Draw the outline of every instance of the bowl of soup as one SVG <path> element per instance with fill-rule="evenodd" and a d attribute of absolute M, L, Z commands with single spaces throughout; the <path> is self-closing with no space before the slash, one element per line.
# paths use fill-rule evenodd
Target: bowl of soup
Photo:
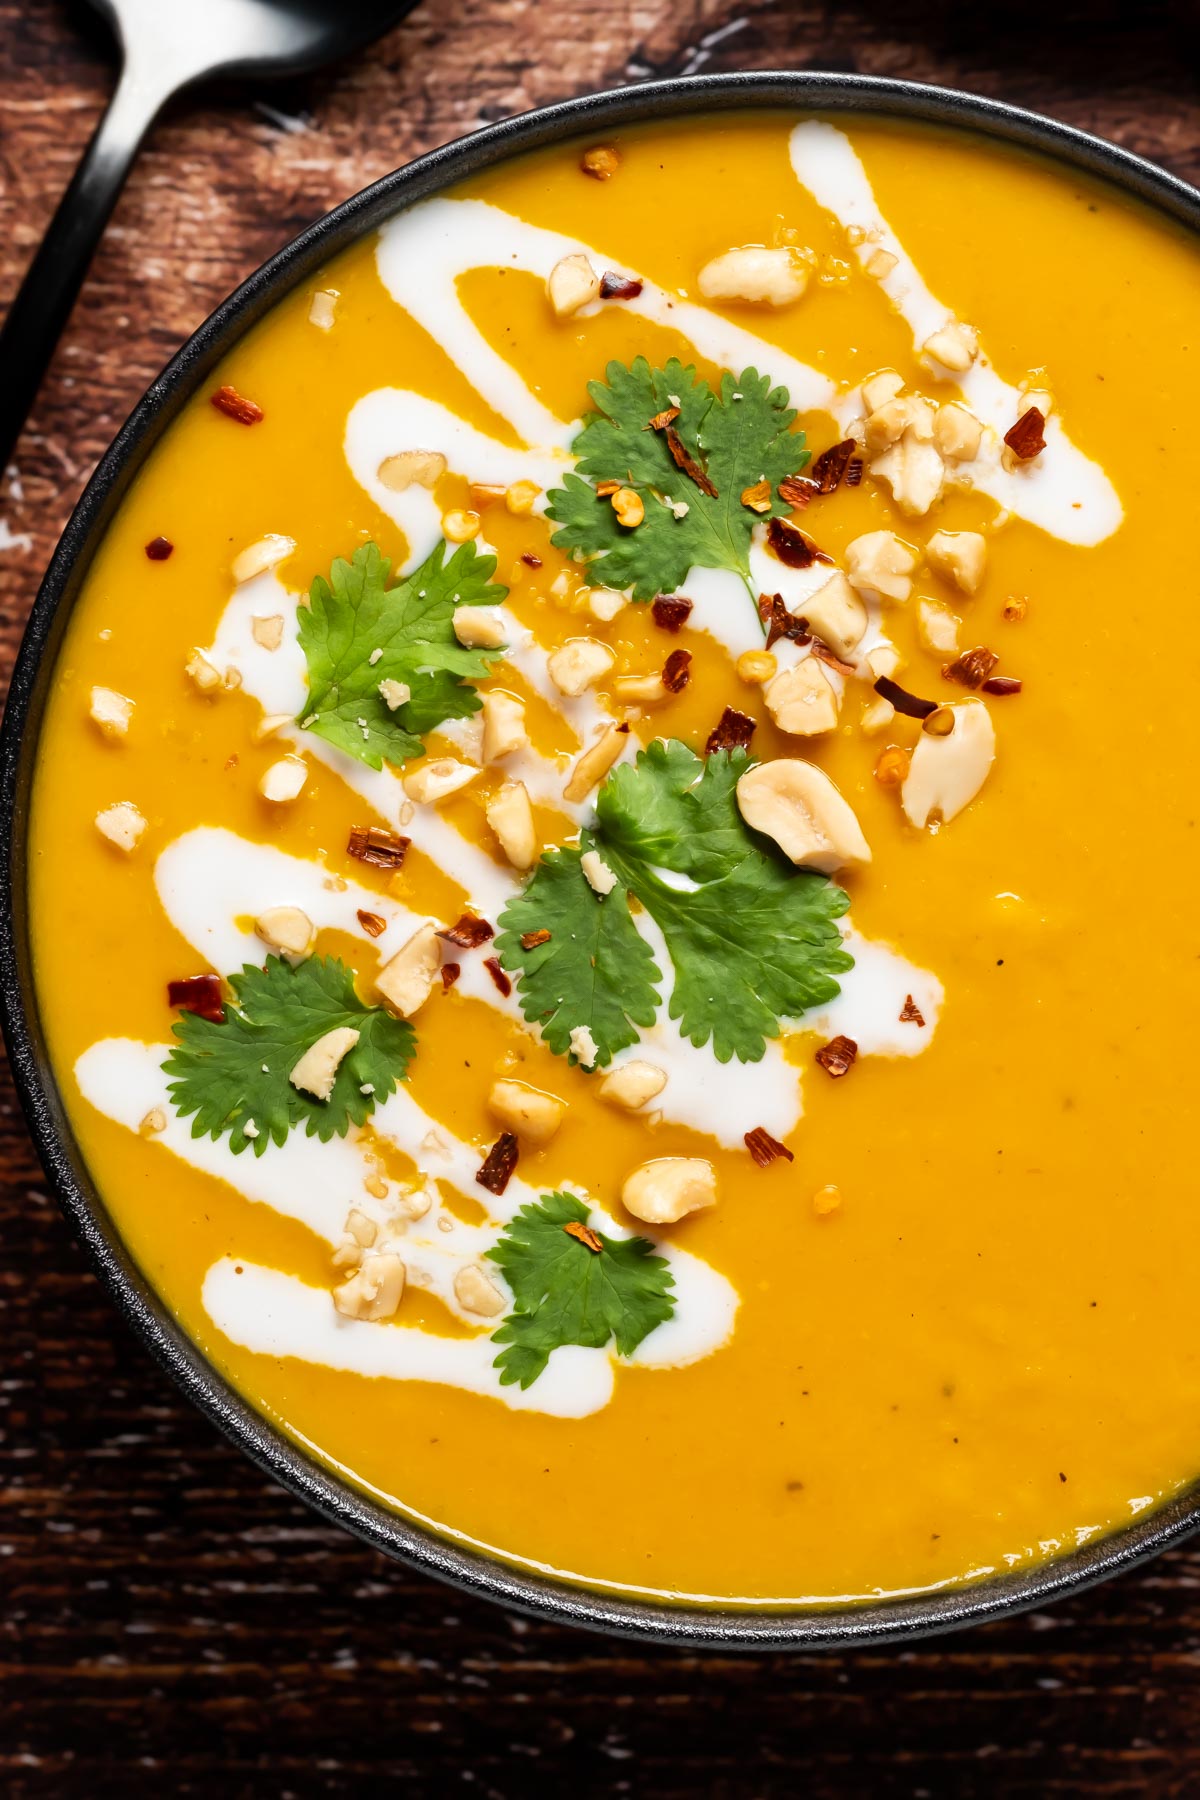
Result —
<path fill-rule="evenodd" d="M 682 1642 L 804 1646 L 932 1631 L 1032 1603 L 1121 1567 L 1195 1526 L 1200 1367 L 1191 1319 L 1200 1248 L 1191 1187 L 1194 830 L 1191 709 L 1176 676 L 1199 629 L 1178 593 L 1190 529 L 1197 199 L 1127 154 L 995 104 L 880 80 L 767 74 L 670 82 L 550 108 L 432 153 L 337 209 L 260 271 L 200 329 L 137 408 L 79 503 L 34 609 L 4 727 L 5 1013 L 21 1098 L 56 1189 L 122 1310 L 191 1398 L 277 1479 L 376 1546 L 469 1589 L 558 1618 Z"/>

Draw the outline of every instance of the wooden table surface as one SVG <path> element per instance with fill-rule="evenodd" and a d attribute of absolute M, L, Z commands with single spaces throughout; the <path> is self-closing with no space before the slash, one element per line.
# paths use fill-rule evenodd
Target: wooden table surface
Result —
<path fill-rule="evenodd" d="M 5 1077 L 0 1094 L 0 1790 L 9 1795 L 332 1795 L 402 1783 L 405 1794 L 739 1796 L 1200 1795 L 1200 1550 L 1185 1550 L 1061 1606 L 920 1647 L 841 1656 L 705 1657 L 625 1645 L 513 1617 L 416 1578 L 320 1522 L 259 1474 L 186 1405 L 115 1318 L 48 1194 Z M 424 0 L 411 19 L 354 64 L 310 83 L 179 102 L 156 130 L 120 205 L 0 498 L 0 666 L 5 676 L 42 569 L 97 455 L 169 353 L 245 273 L 323 210 L 410 156 L 487 121 L 592 88 L 720 67 L 810 67 L 916 77 L 1024 103 L 1112 138 L 1195 180 L 1200 155 L 1187 0 L 984 4 L 807 0 Z M 93 124 L 110 82 L 109 48 L 93 20 L 50 0 L 0 0 L 0 303 L 7 302 Z"/>

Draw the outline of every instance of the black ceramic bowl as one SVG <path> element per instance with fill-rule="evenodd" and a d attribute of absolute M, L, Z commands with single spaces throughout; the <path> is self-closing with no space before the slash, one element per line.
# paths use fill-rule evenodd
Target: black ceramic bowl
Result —
<path fill-rule="evenodd" d="M 1168 1504 L 1112 1535 L 1032 1571 L 925 1596 L 825 1608 L 750 1610 L 635 1600 L 531 1573 L 459 1546 L 381 1506 L 313 1459 L 248 1405 L 207 1362 L 130 1260 L 82 1159 L 48 1063 L 33 986 L 25 869 L 29 798 L 43 712 L 64 630 L 90 561 L 128 486 L 164 430 L 234 342 L 285 294 L 336 253 L 410 204 L 527 150 L 658 119 L 750 108 L 888 117 L 971 130 L 1104 180 L 1186 227 L 1200 230 L 1200 193 L 1120 149 L 1038 116 L 957 92 L 859 76 L 788 73 L 703 76 L 614 91 L 546 108 L 483 130 L 400 169 L 332 211 L 262 267 L 213 313 L 148 390 L 95 472 L 60 542 L 34 606 L 15 671 L 0 740 L 0 1006 L 17 1088 L 50 1182 L 121 1312 L 187 1396 L 262 1468 L 322 1513 L 384 1552 L 473 1593 L 560 1621 L 670 1643 L 752 1649 L 835 1647 L 933 1634 L 1045 1602 L 1130 1567 L 1200 1527 L 1200 1480 Z"/>

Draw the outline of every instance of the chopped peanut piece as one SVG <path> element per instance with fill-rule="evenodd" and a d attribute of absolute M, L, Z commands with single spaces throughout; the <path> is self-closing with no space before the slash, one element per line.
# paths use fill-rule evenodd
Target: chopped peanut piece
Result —
<path fill-rule="evenodd" d="M 910 822 L 919 828 L 952 820 L 976 797 L 992 765 L 995 754 L 995 732 L 988 709 L 981 701 L 972 699 L 939 710 L 953 714 L 953 728 L 948 735 L 936 735 L 923 731 L 912 753 L 910 766 L 901 790 L 903 809 Z"/>
<path fill-rule="evenodd" d="M 411 699 L 411 689 L 409 685 L 386 677 L 378 683 L 377 690 L 390 711 L 395 711 Z"/>
<path fill-rule="evenodd" d="M 898 258 L 892 253 L 882 248 L 877 248 L 864 264 L 864 271 L 870 278 L 881 281 L 891 274 L 897 265 Z"/>
<path fill-rule="evenodd" d="M 969 461 L 977 458 L 982 440 L 982 424 L 965 406 L 958 402 L 951 402 L 939 408 L 934 421 L 934 444 L 945 461 Z"/>
<path fill-rule="evenodd" d="M 866 661 L 873 680 L 883 677 L 895 677 L 903 665 L 899 652 L 892 642 L 885 642 L 878 645 L 867 654 Z"/>
<path fill-rule="evenodd" d="M 94 823 L 97 829 L 107 840 L 126 853 L 132 852 L 136 847 L 147 826 L 147 821 L 136 806 L 129 802 L 119 802 L 96 814 Z"/>
<path fill-rule="evenodd" d="M 469 648 L 500 648 L 505 642 L 505 630 L 503 622 L 495 612 L 475 605 L 463 605 L 455 609 L 452 618 L 452 627 L 455 637 L 462 646 Z"/>
<path fill-rule="evenodd" d="M 1049 417 L 1053 409 L 1053 397 L 1047 390 L 1027 389 L 1019 398 L 1017 406 L 1017 417 L 1021 417 L 1028 411 L 1035 407 L 1042 413 L 1044 419 Z"/>
<path fill-rule="evenodd" d="M 587 1026 L 580 1026 L 572 1029 L 569 1034 L 570 1052 L 583 1067 L 590 1069 L 594 1067 L 599 1053 L 593 1035 Z"/>
<path fill-rule="evenodd" d="M 856 590 L 869 596 L 901 602 L 909 598 L 912 588 L 912 574 L 917 564 L 917 553 L 892 531 L 880 530 L 861 535 L 848 544 L 844 553 L 848 580 Z"/>
<path fill-rule="evenodd" d="M 400 949 L 380 969 L 375 980 L 376 989 L 396 1012 L 406 1018 L 411 1017 L 427 999 L 438 976 L 441 958 L 439 939 L 435 928 L 430 922 L 418 928 Z"/>
<path fill-rule="evenodd" d="M 327 331 L 331 329 L 335 321 L 336 302 L 340 296 L 337 290 L 322 290 L 315 291 L 311 297 L 308 314 L 309 322 L 321 330 Z"/>
<path fill-rule="evenodd" d="M 917 628 L 919 640 L 924 648 L 938 655 L 953 654 L 957 652 L 962 619 L 949 608 L 931 600 L 921 598 L 917 605 Z"/>
<path fill-rule="evenodd" d="M 580 861 L 581 870 L 589 886 L 599 895 L 604 896 L 612 892 L 618 883 L 614 873 L 604 862 L 598 852 L 590 850 L 582 855 Z"/>
<path fill-rule="evenodd" d="M 981 584 L 985 570 L 987 557 L 987 543 L 982 534 L 973 531 L 951 532 L 942 530 L 933 534 L 926 545 L 926 558 L 931 567 L 949 579 L 965 593 L 974 595 Z"/>
<path fill-rule="evenodd" d="M 842 659 L 851 659 L 867 628 L 868 616 L 866 608 L 843 572 L 837 570 L 821 588 L 806 597 L 803 603 L 803 613 L 813 631 Z"/>
<path fill-rule="evenodd" d="M 507 1303 L 503 1295 L 488 1274 L 476 1265 L 466 1265 L 456 1273 L 453 1284 L 455 1296 L 463 1310 L 484 1317 L 496 1317 L 505 1311 Z"/>
<path fill-rule="evenodd" d="M 474 539 L 480 531 L 482 522 L 479 514 L 473 511 L 461 509 L 452 509 L 442 516 L 441 524 L 443 535 L 451 543 L 463 543 Z"/>
<path fill-rule="evenodd" d="M 865 734 L 874 735 L 890 727 L 896 715 L 894 706 L 883 697 L 876 697 L 864 708 L 860 721 L 860 727 Z"/>
<path fill-rule="evenodd" d="M 637 1168 L 626 1178 L 620 1195 L 626 1211 L 644 1222 L 654 1224 L 674 1223 L 691 1213 L 711 1207 L 717 1200 L 716 1174 L 712 1164 L 703 1158 L 666 1157 L 648 1161 Z"/>
<path fill-rule="evenodd" d="M 403 492 L 415 485 L 431 490 L 447 468 L 447 459 L 441 452 L 427 450 L 408 450 L 387 457 L 378 466 L 377 477 L 381 484 L 391 492 Z"/>
<path fill-rule="evenodd" d="M 899 440 L 869 465 L 871 474 L 889 484 L 897 505 L 906 515 L 915 517 L 926 515 L 941 494 L 946 468 L 933 443 L 919 436 L 914 427 L 908 426 Z"/>
<path fill-rule="evenodd" d="M 596 179 L 610 179 L 616 172 L 620 165 L 620 154 L 614 145 L 598 145 L 590 147 L 583 152 L 580 161 L 582 171 Z"/>
<path fill-rule="evenodd" d="M 89 710 L 91 718 L 106 736 L 112 738 L 122 738 L 127 735 L 135 703 L 114 690 L 101 686 L 92 686 Z"/>
<path fill-rule="evenodd" d="M 561 647 L 550 654 L 547 660 L 547 672 L 558 691 L 568 697 L 577 697 L 593 685 L 612 668 L 615 658 L 613 651 L 605 644 L 591 638 L 569 638 Z"/>
<path fill-rule="evenodd" d="M 483 727 L 482 755 L 485 761 L 490 762 L 528 746 L 529 739 L 525 723 L 525 705 L 520 699 L 501 690 L 493 690 L 484 696 L 482 705 Z"/>
<path fill-rule="evenodd" d="M 358 1320 L 376 1321 L 394 1317 L 403 1295 L 406 1275 L 405 1265 L 397 1255 L 386 1253 L 365 1258 L 359 1270 L 333 1291 L 333 1301 L 338 1312 L 346 1317 Z"/>
<path fill-rule="evenodd" d="M 876 371 L 861 384 L 861 393 L 864 410 L 870 416 L 901 393 L 904 385 L 903 378 L 892 368 Z"/>
<path fill-rule="evenodd" d="M 537 859 L 539 846 L 529 794 L 522 782 L 506 782 L 485 805 L 486 819 L 496 835 L 507 859 L 514 868 L 523 871 L 529 869 Z"/>
<path fill-rule="evenodd" d="M 620 525 L 630 529 L 635 528 L 643 522 L 645 514 L 644 504 L 639 494 L 633 489 L 626 487 L 619 487 L 611 496 L 611 503 Z"/>
<path fill-rule="evenodd" d="M 196 688 L 202 694 L 209 695 L 219 690 L 222 684 L 222 677 L 220 671 L 197 647 L 192 652 L 185 666 L 185 672 Z"/>
<path fill-rule="evenodd" d="M 255 921 L 255 934 L 271 948 L 277 951 L 294 965 L 309 956 L 315 937 L 315 930 L 311 920 L 300 908 L 292 906 L 278 906 L 266 910 Z"/>
<path fill-rule="evenodd" d="M 581 753 L 563 790 L 564 798 L 571 802 L 581 802 L 586 798 L 614 765 L 629 741 L 629 732 L 614 724 L 609 724 L 594 743 Z"/>
<path fill-rule="evenodd" d="M 165 1130 L 167 1125 L 167 1117 L 161 1108 L 152 1108 L 143 1118 L 138 1126 L 139 1134 L 143 1137 L 148 1137 L 159 1134 Z"/>
<path fill-rule="evenodd" d="M 811 656 L 781 671 L 763 690 L 763 697 L 773 720 L 780 730 L 793 735 L 814 736 L 836 729 L 839 715 L 839 696 L 824 666 L 818 658 Z"/>
<path fill-rule="evenodd" d="M 289 1078 L 291 1085 L 319 1100 L 326 1101 L 331 1095 L 341 1062 L 359 1041 L 359 1031 L 348 1027 L 337 1027 L 327 1032 L 311 1045 L 291 1070 Z"/>
<path fill-rule="evenodd" d="M 308 776 L 308 768 L 303 759 L 297 756 L 288 755 L 269 766 L 260 779 L 258 789 L 261 796 L 271 803 L 278 804 L 294 801 L 304 789 Z"/>
<path fill-rule="evenodd" d="M 285 622 L 283 615 L 255 616 L 251 620 L 252 637 L 259 646 L 269 651 L 276 651 L 282 643 Z"/>
<path fill-rule="evenodd" d="M 872 854 L 854 813 L 830 778 L 820 768 L 803 760 L 786 758 L 758 764 L 741 776 L 736 788 L 738 808 L 747 825 L 771 838 L 794 864 L 830 875 L 842 867 L 870 863 Z"/>
<path fill-rule="evenodd" d="M 231 571 L 235 584 L 240 586 L 284 561 L 296 548 L 295 540 L 289 536 L 278 534 L 268 534 L 239 553 L 232 562 Z"/>
<path fill-rule="evenodd" d="M 512 1079 L 501 1079 L 494 1083 L 488 1095 L 488 1108 L 494 1117 L 528 1143 L 538 1145 L 548 1142 L 557 1132 L 567 1111 L 567 1103 L 560 1098 Z"/>
<path fill-rule="evenodd" d="M 927 339 L 922 347 L 924 354 L 935 363 L 954 373 L 963 373 L 971 367 L 978 354 L 978 335 L 971 326 L 955 321 L 951 321 Z"/>
<path fill-rule="evenodd" d="M 630 1111 L 638 1110 L 661 1092 L 668 1082 L 666 1072 L 651 1063 L 639 1060 L 633 1060 L 609 1071 L 600 1081 L 597 1093 L 601 1099 Z"/>
<path fill-rule="evenodd" d="M 890 447 L 898 442 L 906 432 L 911 432 L 917 441 L 927 441 L 932 439 L 936 414 L 931 404 L 920 396 L 894 396 L 869 413 L 865 422 L 864 433 L 866 449 L 872 454 Z"/>
<path fill-rule="evenodd" d="M 476 778 L 480 772 L 478 768 L 449 757 L 422 760 L 415 768 L 403 777 L 402 785 L 409 798 L 421 804 L 432 804 L 462 789 Z"/>
<path fill-rule="evenodd" d="M 659 672 L 650 675 L 617 677 L 613 684 L 613 695 L 624 704 L 651 706 L 664 703 L 670 696 Z"/>
<path fill-rule="evenodd" d="M 251 732 L 252 739 L 255 743 L 259 743 L 276 734 L 284 727 L 293 723 L 293 714 L 273 714 L 263 716 Z"/>
<path fill-rule="evenodd" d="M 727 251 L 709 261 L 699 272 L 698 287 L 704 298 L 710 301 L 740 302 L 778 307 L 791 304 L 803 297 L 809 281 L 810 269 L 792 249 L 748 246 Z"/>
<path fill-rule="evenodd" d="M 505 502 L 507 510 L 515 516 L 525 516 L 531 512 L 541 492 L 537 484 L 528 480 L 522 480 L 510 485 L 505 492 Z"/>
<path fill-rule="evenodd" d="M 587 590 L 587 603 L 592 616 L 602 622 L 611 622 L 628 604 L 627 596 L 622 591 L 604 587 L 592 587 Z"/>
<path fill-rule="evenodd" d="M 735 667 L 739 679 L 749 686 L 760 686 L 770 681 L 778 672 L 778 663 L 776 658 L 770 651 L 745 651 L 738 657 Z"/>
<path fill-rule="evenodd" d="M 361 1248 L 371 1248 L 377 1240 L 378 1228 L 374 1220 L 357 1208 L 352 1208 L 347 1216 L 345 1228 L 348 1236 Z"/>
<path fill-rule="evenodd" d="M 547 295 L 556 317 L 563 318 L 571 316 L 583 307 L 598 298 L 600 291 L 600 280 L 587 256 L 581 252 L 562 257 L 551 270 L 547 282 Z"/>

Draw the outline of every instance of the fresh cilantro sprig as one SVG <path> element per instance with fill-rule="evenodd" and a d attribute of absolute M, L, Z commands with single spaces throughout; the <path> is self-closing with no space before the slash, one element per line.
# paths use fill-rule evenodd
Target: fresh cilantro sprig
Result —
<path fill-rule="evenodd" d="M 572 447 L 579 464 L 547 498 L 547 514 L 560 525 L 551 543 L 588 563 L 590 577 L 613 588 L 632 588 L 634 600 L 648 600 L 681 586 L 691 566 L 730 570 L 750 585 L 748 555 L 753 528 L 760 516 L 742 504 L 742 492 L 765 478 L 770 490 L 770 516 L 790 511 L 776 491 L 781 480 L 800 471 L 809 460 L 803 433 L 790 429 L 796 417 L 785 391 L 750 367 L 737 378 L 726 371 L 717 390 L 674 358 L 659 370 L 640 356 L 629 366 L 611 361 L 604 380 L 588 384 L 597 410 L 586 417 Z M 597 496 L 595 482 L 617 481 L 636 490 L 644 502 L 645 519 L 633 528 L 622 527 L 608 501 Z M 665 429 L 650 429 L 650 421 L 678 406 L 671 425 L 688 457 L 704 472 L 715 494 L 706 493 L 674 461 Z"/>
<path fill-rule="evenodd" d="M 337 960 L 315 954 L 294 968 L 282 958 L 268 957 L 264 966 L 247 965 L 228 980 L 235 997 L 219 1023 L 185 1011 L 173 1026 L 177 1042 L 164 1062 L 172 1102 L 180 1116 L 194 1115 L 192 1137 L 228 1135 L 234 1154 L 252 1144 L 258 1156 L 273 1142 L 281 1146 L 293 1128 L 303 1123 L 308 1135 L 325 1140 L 345 1135 L 351 1124 L 361 1125 L 404 1078 L 415 1047 L 413 1027 L 382 1008 L 365 1006 L 354 991 L 353 972 Z M 290 1084 L 290 1072 L 318 1039 L 339 1026 L 357 1030 L 359 1039 L 340 1064 L 329 1099 L 321 1102 Z"/>
<path fill-rule="evenodd" d="M 571 1194 L 555 1191 L 520 1209 L 488 1255 L 500 1267 L 514 1295 L 514 1308 L 493 1335 L 493 1342 L 506 1346 L 496 1360 L 502 1385 L 528 1387 L 542 1374 L 553 1351 L 564 1344 L 600 1348 L 612 1342 L 620 1355 L 629 1356 L 656 1326 L 673 1316 L 675 1301 L 669 1267 L 650 1241 L 641 1237 L 613 1239 L 587 1228 L 588 1208 Z M 569 1225 L 583 1232 L 584 1238 L 567 1231 Z"/>
<path fill-rule="evenodd" d="M 680 741 L 656 741 L 611 774 L 598 795 L 595 828 L 581 835 L 580 851 L 596 850 L 618 881 L 609 895 L 596 895 L 585 880 L 576 851 L 556 851 L 540 862 L 526 890 L 500 914 L 499 959 L 516 981 L 522 1009 L 557 1051 L 569 1047 L 571 1030 L 584 1025 L 592 1034 L 601 1067 L 636 1038 L 631 1028 L 651 1020 L 661 974 L 629 915 L 629 896 L 635 896 L 663 935 L 674 974 L 668 1010 L 685 1037 L 698 1046 L 711 1041 L 717 1060 L 759 1061 L 784 1020 L 831 1001 L 840 992 L 836 976 L 853 966 L 836 923 L 848 906 L 847 894 L 822 874 L 796 868 L 743 821 L 736 805 L 736 782 L 752 761 L 741 748 L 701 758 Z M 521 936 L 549 930 L 550 939 L 526 951 Z M 612 908 L 622 923 L 609 929 L 598 918 Z M 630 953 L 627 934 L 639 938 L 639 951 Z M 593 955 L 591 946 L 604 942 L 607 955 Z"/>
<path fill-rule="evenodd" d="M 309 606 L 298 609 L 299 640 L 308 664 L 309 696 L 299 723 L 377 770 L 385 759 L 396 764 L 423 754 L 422 737 L 446 720 L 469 716 L 482 705 L 471 682 L 485 676 L 498 651 L 465 648 L 455 637 L 451 620 L 457 606 L 497 604 L 508 592 L 490 581 L 497 559 L 479 553 L 472 541 L 464 543 L 446 560 L 446 543 L 440 542 L 421 565 L 389 587 L 390 562 L 372 541 L 356 550 L 351 560 L 335 559 L 328 580 L 318 575 L 311 585 Z M 408 687 L 411 697 L 393 710 L 379 685 L 386 681 Z"/>
<path fill-rule="evenodd" d="M 508 903 L 500 917 L 496 949 L 503 966 L 511 972 L 520 970 L 519 990 L 524 1017 L 539 1023 L 543 1038 L 557 1054 L 569 1054 L 571 1030 L 583 1024 L 590 1030 L 604 1064 L 616 1051 L 638 1042 L 638 1028 L 653 1025 L 660 996 L 661 975 L 650 949 L 635 927 L 624 888 L 602 898 L 589 886 L 580 869 L 581 849 L 550 850 L 542 859 L 529 886 Z M 521 937 L 550 927 L 551 939 L 524 950 Z"/>

